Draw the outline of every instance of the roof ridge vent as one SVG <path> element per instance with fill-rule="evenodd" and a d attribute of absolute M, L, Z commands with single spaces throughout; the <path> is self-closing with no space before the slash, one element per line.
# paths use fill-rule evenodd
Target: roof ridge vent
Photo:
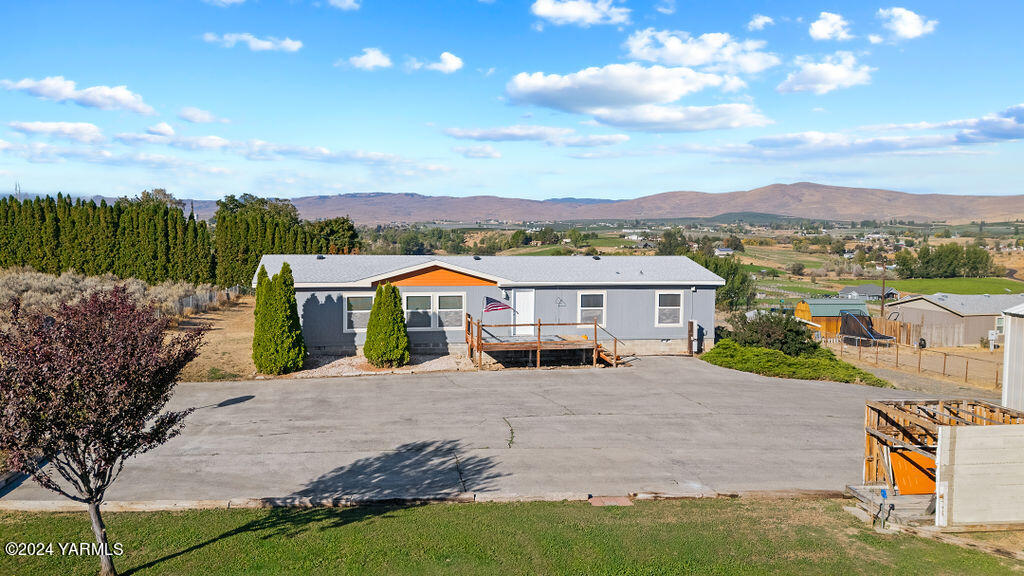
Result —
<path fill-rule="evenodd" d="M 594 260 L 599 260 L 602 258 L 598 255 L 593 255 L 592 258 Z"/>
<path fill-rule="evenodd" d="M 326 257 L 322 254 L 317 254 L 316 259 L 319 260 L 324 260 L 325 258 Z"/>
<path fill-rule="evenodd" d="M 480 261 L 478 260 L 482 260 L 481 256 L 477 255 L 474 255 L 473 258 L 473 260 Z"/>

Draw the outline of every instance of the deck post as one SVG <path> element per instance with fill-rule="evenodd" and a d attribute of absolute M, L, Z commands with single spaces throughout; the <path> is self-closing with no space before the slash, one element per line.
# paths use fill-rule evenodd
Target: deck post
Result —
<path fill-rule="evenodd" d="M 482 370 L 482 320 L 478 320 L 477 323 L 477 368 Z"/>
<path fill-rule="evenodd" d="M 613 335 L 613 367 L 617 367 L 618 356 L 617 351 L 617 346 L 618 340 Z"/>
<path fill-rule="evenodd" d="M 594 334 L 593 349 L 593 366 L 596 367 L 597 366 L 598 352 L 598 324 L 596 318 L 593 321 Z"/>
<path fill-rule="evenodd" d="M 542 348 L 541 339 L 541 319 L 537 318 L 537 339 L 536 362 L 536 368 L 541 368 L 541 346 Z"/>

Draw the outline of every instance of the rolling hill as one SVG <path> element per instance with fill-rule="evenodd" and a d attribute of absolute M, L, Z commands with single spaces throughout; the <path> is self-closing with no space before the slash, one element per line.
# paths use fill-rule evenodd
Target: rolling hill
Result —
<path fill-rule="evenodd" d="M 724 193 L 708 193 L 693 191 L 673 191 L 626 200 L 606 201 L 584 198 L 561 198 L 545 201 L 489 196 L 429 196 L 407 193 L 358 193 L 328 196 L 305 196 L 291 199 L 304 218 L 315 219 L 349 215 L 358 224 L 408 223 L 437 221 L 472 222 L 491 220 L 518 222 L 529 221 L 656 219 L 696 217 L 710 217 L 733 212 L 752 212 L 813 219 L 854 220 L 897 218 L 902 220 L 963 222 L 976 221 L 1003 221 L 1024 218 L 1024 195 L 1006 196 L 978 196 L 935 194 L 913 194 L 888 190 L 832 186 L 806 182 L 775 184 L 750 190 Z M 195 201 L 196 213 L 205 218 L 211 216 L 216 207 L 212 201 Z"/>

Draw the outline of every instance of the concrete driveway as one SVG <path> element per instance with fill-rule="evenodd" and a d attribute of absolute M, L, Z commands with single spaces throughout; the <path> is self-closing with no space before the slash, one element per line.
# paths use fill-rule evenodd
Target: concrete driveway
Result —
<path fill-rule="evenodd" d="M 650 491 L 677 496 L 758 490 L 838 490 L 861 479 L 864 400 L 908 397 L 908 393 L 846 384 L 775 379 L 718 368 L 692 358 L 648 357 L 629 368 L 485 371 L 322 379 L 181 384 L 171 408 L 197 407 L 183 434 L 154 451 L 129 461 L 108 495 L 108 501 L 222 500 L 271 497 L 288 499 L 459 497 L 482 500 L 582 498 Z M 7 488 L 0 505 L 23 501 L 60 499 L 29 481 Z"/>

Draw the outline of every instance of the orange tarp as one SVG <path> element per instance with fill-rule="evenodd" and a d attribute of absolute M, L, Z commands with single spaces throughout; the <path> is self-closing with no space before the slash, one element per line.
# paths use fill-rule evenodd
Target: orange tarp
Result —
<path fill-rule="evenodd" d="M 916 452 L 892 450 L 890 454 L 890 461 L 895 484 L 900 495 L 915 494 L 934 494 L 936 489 L 935 484 L 935 478 L 936 464 L 934 460 Z"/>

